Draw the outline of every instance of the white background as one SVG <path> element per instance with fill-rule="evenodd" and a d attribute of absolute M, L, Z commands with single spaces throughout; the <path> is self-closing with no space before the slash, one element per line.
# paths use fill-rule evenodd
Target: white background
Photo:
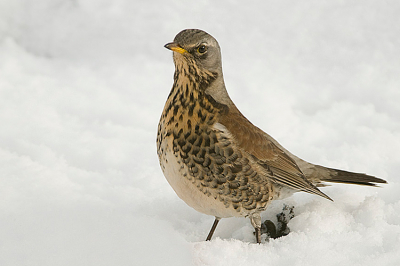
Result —
<path fill-rule="evenodd" d="M 400 103 L 400 3 L 396 1 L 223 1 L 37 0 L 0 0 L 0 265 L 234 265 L 400 265 L 400 260 Z M 321 189 L 335 202 L 304 193 L 298 193 L 284 201 L 276 201 L 262 217 L 273 219 L 285 203 L 295 205 L 296 216 L 289 224 L 291 234 L 256 246 L 251 223 L 245 218 L 222 219 L 211 242 L 204 241 L 214 218 L 198 213 L 177 197 L 164 178 L 158 164 L 155 141 L 158 121 L 171 86 L 174 69 L 171 52 L 162 47 L 184 28 L 200 28 L 212 34 L 219 42 L 222 49 L 224 74 L 228 91 L 240 110 L 255 124 L 276 138 L 284 147 L 305 160 L 335 168 L 368 173 L 385 179 L 390 183 L 379 188 L 337 185 Z"/>

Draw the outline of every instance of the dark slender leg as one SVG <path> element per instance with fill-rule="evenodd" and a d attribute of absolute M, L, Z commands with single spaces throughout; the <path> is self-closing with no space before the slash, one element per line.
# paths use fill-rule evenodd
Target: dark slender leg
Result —
<path fill-rule="evenodd" d="M 261 235 L 260 228 L 255 228 L 255 230 L 256 240 L 258 244 L 261 244 Z"/>
<path fill-rule="evenodd" d="M 261 244 L 261 217 L 259 212 L 254 212 L 256 213 L 251 214 L 249 218 L 250 218 L 251 223 L 255 229 L 256 240 L 258 244 Z"/>
<path fill-rule="evenodd" d="M 215 219 L 211 229 L 207 237 L 206 241 L 210 241 L 215 230 L 220 219 L 219 217 L 215 217 Z"/>

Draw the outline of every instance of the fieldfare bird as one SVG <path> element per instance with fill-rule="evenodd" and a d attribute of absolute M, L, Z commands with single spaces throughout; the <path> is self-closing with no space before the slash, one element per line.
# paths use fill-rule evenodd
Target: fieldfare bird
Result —
<path fill-rule="evenodd" d="M 194 209 L 202 213 L 215 216 L 215 221 L 206 240 L 210 240 L 220 219 L 227 217 L 249 217 L 252 225 L 254 225 L 257 244 L 261 242 L 260 228 L 261 224 L 260 212 L 265 210 L 271 201 L 288 196 L 297 191 L 304 191 L 332 200 L 317 188 L 325 182 L 332 182 L 374 186 L 378 183 L 386 183 L 385 180 L 368 175 L 329 168 L 309 163 L 293 155 L 270 136 L 254 125 L 240 112 L 230 98 L 226 90 L 223 77 L 220 48 L 217 40 L 204 31 L 196 29 L 186 29 L 177 34 L 173 42 L 166 44 L 165 47 L 173 51 L 173 60 L 175 65 L 174 82 L 166 103 L 158 126 L 157 149 L 160 165 L 167 180 L 179 197 Z"/>

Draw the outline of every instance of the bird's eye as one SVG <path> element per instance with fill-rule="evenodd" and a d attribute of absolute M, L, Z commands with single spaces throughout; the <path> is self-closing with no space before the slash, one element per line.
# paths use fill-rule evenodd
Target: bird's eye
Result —
<path fill-rule="evenodd" d="M 200 54 L 202 54 L 206 52 L 207 51 L 207 47 L 204 45 L 200 45 L 197 50 Z"/>

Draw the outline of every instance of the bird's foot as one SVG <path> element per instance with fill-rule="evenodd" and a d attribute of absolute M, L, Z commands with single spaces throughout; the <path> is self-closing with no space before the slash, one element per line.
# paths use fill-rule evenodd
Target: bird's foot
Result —
<path fill-rule="evenodd" d="M 292 206 L 284 205 L 282 212 L 276 215 L 277 219 L 277 224 L 275 225 L 271 220 L 267 220 L 262 223 L 261 226 L 261 234 L 265 234 L 270 238 L 276 239 L 277 238 L 288 235 L 290 231 L 289 227 L 287 225 L 289 222 L 294 216 L 294 206 Z"/>

